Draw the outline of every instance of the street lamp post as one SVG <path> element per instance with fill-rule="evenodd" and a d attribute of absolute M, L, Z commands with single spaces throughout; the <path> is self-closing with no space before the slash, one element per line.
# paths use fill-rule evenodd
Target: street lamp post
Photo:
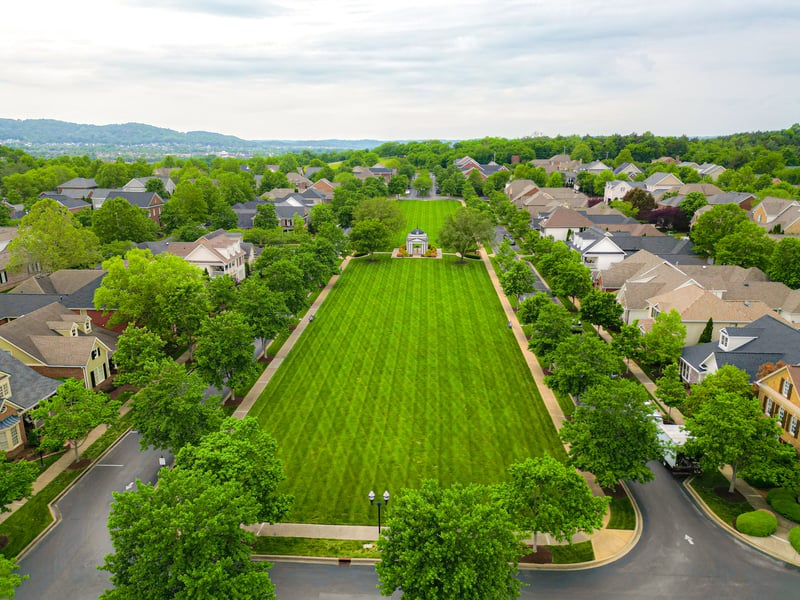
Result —
<path fill-rule="evenodd" d="M 375 501 L 376 495 L 374 491 L 370 491 L 368 495 L 369 500 L 371 505 L 377 505 L 378 511 L 378 535 L 380 535 L 381 527 L 381 506 L 388 505 L 390 495 L 388 491 L 384 491 L 383 496 L 383 502 L 380 500 Z"/>

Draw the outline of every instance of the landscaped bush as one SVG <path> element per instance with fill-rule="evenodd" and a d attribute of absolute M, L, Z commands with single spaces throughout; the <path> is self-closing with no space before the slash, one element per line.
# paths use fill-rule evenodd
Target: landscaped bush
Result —
<path fill-rule="evenodd" d="M 777 529 L 777 518 L 770 513 L 762 510 L 757 510 L 739 515 L 736 520 L 736 526 L 737 530 L 744 534 L 759 537 L 766 537 L 772 535 Z"/>
<path fill-rule="evenodd" d="M 793 527 L 789 532 L 788 538 L 790 543 L 796 552 L 800 553 L 800 527 Z"/>
<path fill-rule="evenodd" d="M 774 488 L 767 494 L 767 499 L 773 509 L 782 516 L 792 521 L 800 523 L 800 505 L 797 501 L 797 490 L 786 488 Z"/>

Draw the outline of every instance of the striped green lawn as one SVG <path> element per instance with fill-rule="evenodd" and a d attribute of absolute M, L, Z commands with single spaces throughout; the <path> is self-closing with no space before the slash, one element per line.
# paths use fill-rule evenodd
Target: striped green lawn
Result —
<path fill-rule="evenodd" d="M 406 236 L 410 231 L 418 227 L 428 234 L 430 243 L 439 246 L 438 235 L 447 214 L 453 213 L 462 204 L 455 200 L 431 200 L 427 201 L 415 200 L 401 200 L 397 201 L 405 217 L 406 228 L 397 234 L 393 242 L 393 247 L 405 246 Z"/>
<path fill-rule="evenodd" d="M 287 473 L 286 491 L 295 495 L 294 507 L 287 520 L 318 523 L 374 523 L 376 515 L 365 497 L 369 490 L 399 492 L 402 487 L 416 487 L 422 478 L 437 478 L 442 482 L 495 482 L 503 478 L 507 464 L 547 452 L 563 459 L 563 449 L 516 342 L 506 326 L 506 318 L 482 263 L 455 264 L 455 256 L 441 260 L 393 259 L 383 254 L 376 262 L 354 259 L 251 411 L 277 440 Z"/>

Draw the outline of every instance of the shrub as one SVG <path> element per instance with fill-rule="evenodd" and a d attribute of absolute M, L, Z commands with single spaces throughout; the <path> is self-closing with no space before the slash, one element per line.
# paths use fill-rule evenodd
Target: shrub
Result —
<path fill-rule="evenodd" d="M 788 538 L 790 543 L 796 552 L 800 553 L 800 527 L 793 527 L 789 532 Z"/>
<path fill-rule="evenodd" d="M 759 537 L 766 537 L 773 534 L 777 529 L 777 518 L 772 514 L 766 511 L 760 510 L 740 514 L 736 520 L 736 526 L 737 530 L 744 534 Z"/>
<path fill-rule="evenodd" d="M 767 494 L 767 499 L 773 509 L 782 516 L 792 521 L 800 523 L 800 505 L 797 501 L 797 490 L 786 488 L 774 488 Z"/>

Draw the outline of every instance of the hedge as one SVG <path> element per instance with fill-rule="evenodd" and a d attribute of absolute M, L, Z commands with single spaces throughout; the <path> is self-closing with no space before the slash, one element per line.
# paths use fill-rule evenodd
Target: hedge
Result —
<path fill-rule="evenodd" d="M 766 537 L 772 535 L 777 529 L 777 518 L 772 514 L 766 511 L 760 510 L 740 514 L 736 520 L 736 527 L 738 531 L 745 534 L 758 537 Z"/>
<path fill-rule="evenodd" d="M 790 543 L 796 552 L 800 553 L 800 527 L 793 527 L 789 532 L 788 538 Z"/>
<path fill-rule="evenodd" d="M 800 523 L 800 505 L 797 501 L 797 490 L 786 488 L 774 488 L 767 494 L 767 499 L 772 508 L 780 515 L 792 521 Z"/>

